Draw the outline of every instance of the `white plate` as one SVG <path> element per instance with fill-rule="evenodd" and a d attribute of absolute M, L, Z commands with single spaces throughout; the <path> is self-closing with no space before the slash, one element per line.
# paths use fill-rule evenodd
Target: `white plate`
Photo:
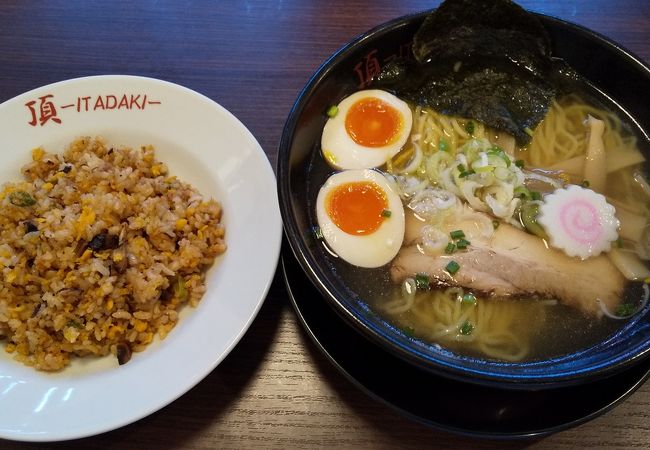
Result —
<path fill-rule="evenodd" d="M 20 167 L 31 159 L 31 148 L 42 146 L 50 152 L 59 152 L 76 137 L 101 135 L 112 145 L 154 144 L 157 158 L 168 164 L 171 173 L 192 184 L 204 194 L 222 202 L 228 249 L 208 273 L 206 293 L 197 308 L 185 308 L 179 323 L 163 341 L 152 343 L 146 351 L 135 354 L 127 364 L 119 367 L 112 357 L 75 362 L 70 368 L 55 374 L 40 372 L 16 362 L 0 348 L 0 438 L 28 441 L 51 441 L 78 438 L 112 430 L 148 415 L 179 397 L 210 373 L 233 348 L 248 328 L 263 303 L 274 275 L 279 255 L 282 231 L 274 174 L 264 151 L 243 124 L 217 103 L 187 88 L 155 79 L 115 75 L 81 78 L 60 82 L 25 93 L 0 105 L 0 183 L 20 179 Z"/>

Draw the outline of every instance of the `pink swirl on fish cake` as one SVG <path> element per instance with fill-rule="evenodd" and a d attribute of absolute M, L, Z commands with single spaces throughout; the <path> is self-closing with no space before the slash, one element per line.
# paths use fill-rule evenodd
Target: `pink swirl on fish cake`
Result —
<path fill-rule="evenodd" d="M 598 242 L 602 236 L 603 232 L 603 228 L 599 218 L 598 210 L 588 201 L 577 199 L 563 204 L 560 211 L 560 221 L 563 231 L 574 240 L 582 244 L 592 244 Z"/>

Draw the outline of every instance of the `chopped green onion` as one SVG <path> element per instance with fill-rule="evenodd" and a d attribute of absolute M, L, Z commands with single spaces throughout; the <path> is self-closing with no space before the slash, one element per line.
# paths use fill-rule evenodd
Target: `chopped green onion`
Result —
<path fill-rule="evenodd" d="M 473 169 L 476 173 L 480 173 L 493 172 L 495 169 L 495 167 L 489 165 L 485 165 L 487 166 L 477 167 L 474 169 Z"/>
<path fill-rule="evenodd" d="M 622 238 L 619 237 L 615 242 L 617 248 L 623 248 L 624 244 Z"/>
<path fill-rule="evenodd" d="M 524 186 L 519 186 L 514 189 L 514 196 L 528 200 L 531 200 L 532 198 L 531 192 Z"/>
<path fill-rule="evenodd" d="M 454 253 L 456 250 L 456 246 L 454 243 L 450 242 L 449 242 L 446 247 L 445 249 L 445 253 L 450 254 Z"/>
<path fill-rule="evenodd" d="M 524 164 L 524 160 L 520 159 L 519 159 L 515 161 L 515 165 L 519 168 L 524 168 L 525 162 Z"/>
<path fill-rule="evenodd" d="M 499 227 L 500 223 L 499 221 L 495 219 L 496 220 L 492 220 L 492 224 L 494 229 L 496 230 Z"/>
<path fill-rule="evenodd" d="M 316 238 L 316 239 L 321 240 L 324 238 L 322 230 L 319 226 L 314 226 L 312 230 Z"/>
<path fill-rule="evenodd" d="M 469 321 L 465 321 L 459 328 L 459 330 L 460 334 L 465 335 L 471 335 L 474 329 L 474 326 Z"/>
<path fill-rule="evenodd" d="M 538 201 L 542 199 L 542 196 L 540 192 L 536 191 L 530 191 L 531 196 L 532 200 Z"/>
<path fill-rule="evenodd" d="M 383 218 L 384 217 L 387 218 L 391 217 L 392 213 L 390 210 L 384 209 L 381 214 Z"/>
<path fill-rule="evenodd" d="M 458 239 L 464 238 L 465 236 L 463 230 L 457 230 L 450 232 L 450 237 L 455 240 Z"/>
<path fill-rule="evenodd" d="M 589 188 L 590 184 L 591 183 L 587 180 L 583 180 L 581 184 L 582 187 L 585 188 Z"/>
<path fill-rule="evenodd" d="M 447 142 L 443 139 L 442 138 L 439 142 L 438 147 L 440 151 L 448 151 L 448 146 Z"/>
<path fill-rule="evenodd" d="M 646 277 L 643 281 L 644 283 L 649 284 L 650 284 L 650 277 Z"/>
<path fill-rule="evenodd" d="M 467 246 L 471 244 L 471 242 L 465 239 L 459 239 L 456 243 L 457 248 L 460 250 L 464 250 L 468 247 Z"/>
<path fill-rule="evenodd" d="M 465 166 L 462 164 L 458 164 L 457 167 L 456 167 L 459 172 L 459 177 L 462 178 L 463 178 L 475 173 L 476 172 L 472 169 L 467 170 Z"/>
<path fill-rule="evenodd" d="M 638 306 L 628 303 L 624 303 L 619 305 L 615 311 L 616 316 L 625 317 L 633 315 L 637 310 Z"/>
<path fill-rule="evenodd" d="M 456 261 L 452 260 L 447 264 L 445 268 L 449 274 L 454 275 L 460 268 L 460 266 Z"/>
<path fill-rule="evenodd" d="M 510 173 L 508 169 L 504 167 L 496 167 L 494 171 L 494 175 L 497 179 L 502 180 L 507 180 L 510 175 Z"/>
<path fill-rule="evenodd" d="M 525 127 L 524 130 L 528 135 L 532 137 L 534 133 L 533 130 L 528 127 Z"/>
<path fill-rule="evenodd" d="M 326 113 L 328 117 L 333 118 L 338 114 L 338 106 L 334 105 L 333 105 L 328 108 Z"/>
<path fill-rule="evenodd" d="M 429 289 L 430 284 L 429 280 L 429 276 L 427 274 L 419 273 L 415 276 L 416 289 L 424 290 Z"/>
<path fill-rule="evenodd" d="M 500 148 L 496 146 L 491 149 L 487 151 L 487 155 L 494 155 L 499 157 L 504 160 L 505 164 L 506 162 L 506 167 L 510 167 L 511 163 L 511 161 L 507 154 Z"/>
<path fill-rule="evenodd" d="M 30 194 L 24 191 L 15 191 L 10 194 L 9 198 L 11 203 L 16 206 L 25 207 L 35 205 L 36 201 Z"/>
<path fill-rule="evenodd" d="M 469 293 L 463 295 L 462 300 L 463 303 L 466 303 L 474 305 L 477 303 L 477 299 L 476 298 L 473 294 Z"/>
<path fill-rule="evenodd" d="M 473 121 L 470 121 L 466 123 L 465 128 L 468 134 L 473 135 L 473 134 L 475 130 L 475 126 Z"/>

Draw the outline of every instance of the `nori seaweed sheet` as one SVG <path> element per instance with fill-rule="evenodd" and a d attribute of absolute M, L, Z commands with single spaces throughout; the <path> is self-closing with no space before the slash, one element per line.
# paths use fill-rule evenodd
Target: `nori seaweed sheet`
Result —
<path fill-rule="evenodd" d="M 395 61 L 386 65 L 374 81 L 373 86 L 393 91 L 397 95 L 419 105 L 430 107 L 444 114 L 476 119 L 493 128 L 511 133 L 520 145 L 528 144 L 530 137 L 527 131 L 534 128 L 544 117 L 552 99 L 557 93 L 560 75 L 569 71 L 564 62 L 552 57 L 550 39 L 543 26 L 535 16 L 509 0 L 446 0 L 439 8 L 428 16 L 413 38 L 413 59 Z"/>

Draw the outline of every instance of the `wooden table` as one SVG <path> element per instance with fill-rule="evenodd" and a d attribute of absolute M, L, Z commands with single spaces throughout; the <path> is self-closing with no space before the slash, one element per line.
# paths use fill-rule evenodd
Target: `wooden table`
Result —
<path fill-rule="evenodd" d="M 412 0 L 341 0 L 319 1 L 298 0 L 200 1 L 51 1 L 3 0 L 0 4 L 0 102 L 33 88 L 64 79 L 97 74 L 131 74 L 159 78 L 187 86 L 213 99 L 235 114 L 255 135 L 275 167 L 278 143 L 286 116 L 306 80 L 329 55 L 356 35 L 391 18 L 435 7 L 438 1 Z M 650 383 L 643 387 L 615 409 L 582 426 L 531 442 L 496 442 L 469 439 L 426 428 L 403 417 L 359 391 L 325 359 L 298 324 L 279 270 L 265 303 L 248 333 L 224 362 L 187 394 L 154 414 L 124 428 L 83 440 L 53 445 L 59 448 L 330 448 L 335 446 L 346 448 L 509 448 L 513 447 L 554 448 L 601 447 L 650 448 Z M 646 61 L 650 61 L 650 2 L 643 0 L 521 0 L 523 7 L 585 25 L 615 40 Z M 1 449 L 25 448 L 23 444 L 0 441 Z"/>

